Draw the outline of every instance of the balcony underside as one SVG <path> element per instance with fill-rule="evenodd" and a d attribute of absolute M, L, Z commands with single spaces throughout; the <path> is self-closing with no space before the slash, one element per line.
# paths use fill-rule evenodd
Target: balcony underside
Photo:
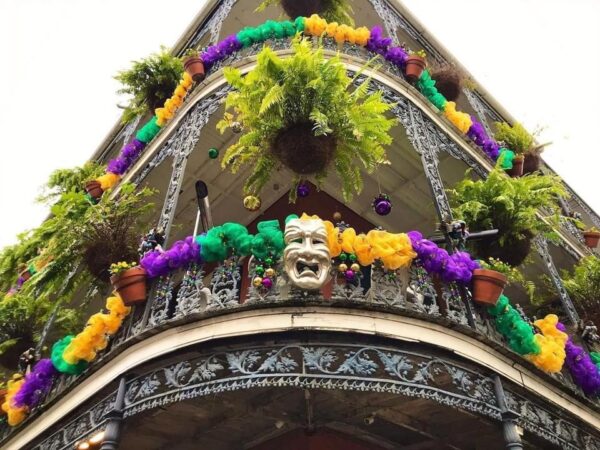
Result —
<path fill-rule="evenodd" d="M 144 429 L 155 420 L 165 420 L 164 424 L 151 425 L 155 432 L 170 440 L 172 430 L 187 429 L 198 440 L 204 427 L 185 427 L 178 415 L 190 408 L 195 411 L 189 417 L 213 422 L 217 433 L 229 433 L 227 426 L 239 426 L 240 432 L 257 429 L 256 439 L 273 437 L 273 415 L 260 417 L 259 423 L 254 423 L 256 412 L 238 420 L 239 412 L 234 412 L 229 425 L 212 405 L 216 402 L 225 406 L 238 403 L 242 411 L 258 408 L 274 408 L 279 401 L 282 415 L 289 406 L 288 431 L 301 426 L 304 415 L 292 402 L 307 389 L 320 401 L 336 404 L 335 399 L 351 392 L 344 410 L 357 412 L 341 422 L 351 429 L 368 406 L 394 417 L 394 411 L 425 411 L 412 417 L 418 424 L 430 416 L 444 418 L 439 427 L 449 426 L 455 420 L 466 429 L 478 428 L 492 442 L 499 431 L 501 414 L 494 395 L 493 376 L 499 374 L 509 381 L 506 390 L 510 405 L 522 414 L 521 425 L 531 443 L 541 438 L 561 448 L 579 448 L 568 444 L 569 440 L 591 439 L 600 424 L 597 415 L 536 376 L 490 346 L 449 328 L 412 318 L 371 311 L 368 317 L 356 309 L 300 306 L 259 309 L 227 314 L 172 327 L 131 345 L 65 394 L 5 445 L 5 449 L 21 449 L 43 437 L 47 439 L 40 448 L 67 448 L 80 438 L 106 426 L 101 419 L 110 407 L 115 380 L 129 374 L 125 411 L 126 422 L 133 431 L 129 439 L 141 439 L 149 434 Z M 414 436 L 403 431 L 411 420 L 401 416 L 396 433 L 380 430 L 382 442 L 398 435 L 392 446 L 411 444 Z M 316 426 L 336 429 L 335 408 L 328 412 L 325 407 Z M 426 448 L 435 448 L 436 434 L 428 438 L 426 429 L 416 432 Z M 209 433 L 204 436 L 206 448 L 241 448 L 229 446 L 218 447 L 208 443 L 216 436 Z M 221 396 L 226 392 L 237 392 L 244 401 Z M 123 448 L 148 448 L 140 441 Z M 253 406 L 256 401 L 274 399 L 265 405 Z M 168 425 L 174 420 L 182 422 L 179 428 Z M 245 434 L 234 438 L 254 442 Z M 447 406 L 462 410 L 460 414 Z M 290 402 L 282 401 L 288 395 Z"/>

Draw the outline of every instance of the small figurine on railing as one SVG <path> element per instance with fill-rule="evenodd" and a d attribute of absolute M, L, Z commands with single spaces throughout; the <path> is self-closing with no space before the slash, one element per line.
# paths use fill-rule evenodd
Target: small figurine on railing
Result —
<path fill-rule="evenodd" d="M 24 373 L 28 373 L 36 358 L 35 355 L 35 348 L 32 347 L 28 349 L 20 355 L 18 363 L 18 368 L 20 372 Z"/>
<path fill-rule="evenodd" d="M 141 242 L 138 252 L 141 256 L 145 255 L 148 252 L 161 247 L 164 242 L 164 231 L 160 228 L 153 228 L 145 235 Z"/>
<path fill-rule="evenodd" d="M 584 323 L 583 324 L 583 320 L 581 324 L 582 332 L 581 337 L 588 345 L 592 346 L 597 345 L 600 341 L 600 337 L 598 334 L 598 330 L 596 325 L 590 320 Z"/>

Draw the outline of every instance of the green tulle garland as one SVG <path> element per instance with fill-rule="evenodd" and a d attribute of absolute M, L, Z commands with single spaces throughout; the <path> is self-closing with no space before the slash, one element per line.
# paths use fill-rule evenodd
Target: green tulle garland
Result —
<path fill-rule="evenodd" d="M 437 108 L 441 111 L 443 111 L 448 100 L 439 92 L 435 86 L 436 82 L 432 79 L 428 70 L 424 70 L 421 76 L 417 82 L 417 87 L 420 92 Z"/>
<path fill-rule="evenodd" d="M 539 354 L 541 350 L 534 337 L 535 335 L 532 328 L 510 304 L 509 300 L 505 295 L 501 295 L 496 305 L 487 310 L 496 320 L 496 329 L 505 337 L 510 348 L 521 355 Z"/>
<path fill-rule="evenodd" d="M 278 22 L 270 20 L 256 27 L 246 27 L 237 33 L 237 38 L 244 49 L 256 43 L 262 42 L 268 39 L 280 39 L 294 36 L 299 32 L 304 31 L 304 17 L 298 17 L 294 22 L 288 21 Z"/>
<path fill-rule="evenodd" d="M 285 245 L 283 232 L 282 231 L 278 220 L 262 221 L 257 225 L 258 233 L 253 237 L 252 241 L 251 252 L 256 259 L 263 260 L 268 257 L 271 257 L 277 259 L 281 257 Z"/>
<path fill-rule="evenodd" d="M 252 242 L 253 238 L 248 232 L 247 228 L 241 224 L 229 222 L 213 228 L 208 231 L 206 235 L 198 236 L 196 240 L 201 247 L 201 255 L 205 262 L 217 262 L 222 261 L 233 255 L 242 256 L 249 256 L 251 252 Z"/>
<path fill-rule="evenodd" d="M 161 128 L 161 127 L 157 125 L 157 117 L 153 116 L 136 134 L 136 139 L 146 144 L 147 144 L 157 135 Z"/>
<path fill-rule="evenodd" d="M 503 170 L 508 170 L 513 168 L 513 163 L 516 156 L 513 151 L 505 148 L 501 148 L 499 153 L 498 162 Z"/>
<path fill-rule="evenodd" d="M 65 349 L 70 343 L 74 337 L 73 335 L 68 335 L 56 342 L 53 346 L 51 352 L 51 361 L 57 371 L 71 375 L 79 375 L 88 367 L 89 363 L 83 360 L 80 361 L 76 364 L 70 364 L 65 361 L 62 356 Z"/>
<path fill-rule="evenodd" d="M 592 360 L 593 363 L 597 366 L 599 371 L 600 371 L 600 353 L 596 352 L 590 352 L 590 356 Z"/>

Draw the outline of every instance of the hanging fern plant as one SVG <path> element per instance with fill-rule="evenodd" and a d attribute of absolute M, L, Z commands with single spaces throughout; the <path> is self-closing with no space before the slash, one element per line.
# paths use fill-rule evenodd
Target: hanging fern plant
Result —
<path fill-rule="evenodd" d="M 292 20 L 298 17 L 309 17 L 313 14 L 318 14 L 330 23 L 335 21 L 339 24 L 345 24 L 350 26 L 354 26 L 354 21 L 352 17 L 353 11 L 351 6 L 347 0 L 264 0 L 255 11 L 260 12 L 272 5 L 281 5 L 285 12 Z"/>
<path fill-rule="evenodd" d="M 323 181 L 332 165 L 342 182 L 342 191 L 345 201 L 351 200 L 353 192 L 359 193 L 362 188 L 361 164 L 369 173 L 386 160 L 384 146 L 393 142 L 388 130 L 397 122 L 384 116 L 391 106 L 383 101 L 380 92 L 368 93 L 369 80 L 365 80 L 356 87 L 338 56 L 326 60 L 321 45 L 314 49 L 309 40 L 296 38 L 293 43 L 293 55 L 282 59 L 266 46 L 257 57 L 257 67 L 244 77 L 239 70 L 231 68 L 225 69 L 225 77 L 235 90 L 227 96 L 226 108 L 233 109 L 233 113 L 227 112 L 217 126 L 222 133 L 230 126 L 241 124 L 243 133 L 238 142 L 227 149 L 221 165 L 235 173 L 246 164 L 253 164 L 254 168 L 243 187 L 245 195 L 257 195 L 281 163 L 296 174 L 295 185 L 308 175 L 315 175 L 317 182 Z M 290 201 L 295 201 L 295 189 L 290 190 Z"/>

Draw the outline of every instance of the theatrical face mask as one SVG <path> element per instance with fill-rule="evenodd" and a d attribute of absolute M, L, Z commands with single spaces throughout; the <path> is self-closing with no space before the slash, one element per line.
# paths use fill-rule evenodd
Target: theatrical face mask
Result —
<path fill-rule="evenodd" d="M 327 282 L 331 265 L 330 253 L 327 244 L 327 234 L 323 221 L 312 219 L 292 219 L 285 226 L 285 237 L 286 247 L 284 251 L 284 268 L 292 284 L 302 289 L 311 290 L 318 290 Z"/>

